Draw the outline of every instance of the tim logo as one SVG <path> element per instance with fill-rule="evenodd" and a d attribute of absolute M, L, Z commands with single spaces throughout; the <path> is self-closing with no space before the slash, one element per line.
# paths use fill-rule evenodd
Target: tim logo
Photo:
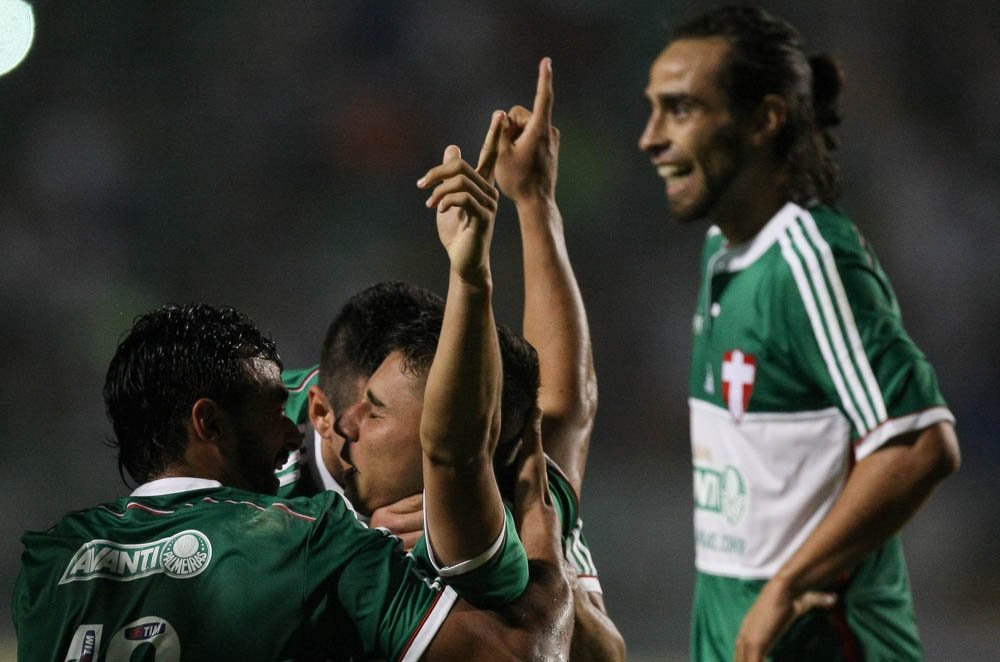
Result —
<path fill-rule="evenodd" d="M 160 621 L 126 628 L 124 632 L 124 638 L 129 641 L 144 641 L 158 636 L 166 632 L 166 622 Z"/>
<path fill-rule="evenodd" d="M 757 363 L 754 355 L 746 354 L 738 349 L 734 349 L 724 354 L 722 366 L 723 395 L 728 409 L 738 422 L 747 410 L 754 386 L 757 369 Z"/>

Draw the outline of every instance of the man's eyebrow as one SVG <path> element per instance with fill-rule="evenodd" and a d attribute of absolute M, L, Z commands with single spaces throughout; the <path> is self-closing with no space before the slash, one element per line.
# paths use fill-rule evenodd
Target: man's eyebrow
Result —
<path fill-rule="evenodd" d="M 369 401 L 375 406 L 385 408 L 385 403 L 380 400 L 371 390 L 367 388 L 366 395 Z"/>
<path fill-rule="evenodd" d="M 693 96 L 687 93 L 662 92 L 664 93 L 653 93 L 652 97 L 665 105 L 671 106 L 675 106 L 681 103 L 697 103 L 697 99 Z"/>

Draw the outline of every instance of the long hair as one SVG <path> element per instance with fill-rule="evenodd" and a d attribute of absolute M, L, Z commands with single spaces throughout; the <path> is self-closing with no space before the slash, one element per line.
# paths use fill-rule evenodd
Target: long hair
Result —
<path fill-rule="evenodd" d="M 784 163 L 789 179 L 790 195 L 799 205 L 818 201 L 833 205 L 840 194 L 839 170 L 831 154 L 838 144 L 832 129 L 841 123 L 841 116 L 837 103 L 843 82 L 842 70 L 832 57 L 822 54 L 807 59 L 801 37 L 795 28 L 785 21 L 753 6 L 728 6 L 697 16 L 672 29 L 671 39 L 689 38 L 724 37 L 730 45 L 730 53 L 720 82 L 729 99 L 730 109 L 738 116 L 749 116 L 768 93 L 778 95 L 784 99 L 788 109 L 787 120 L 774 142 L 775 156 Z"/>

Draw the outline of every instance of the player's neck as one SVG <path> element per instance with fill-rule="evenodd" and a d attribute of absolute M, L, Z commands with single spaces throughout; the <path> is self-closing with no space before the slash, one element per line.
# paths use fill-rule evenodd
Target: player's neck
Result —
<path fill-rule="evenodd" d="M 733 190 L 718 206 L 713 220 L 723 233 L 729 245 L 735 246 L 750 242 L 767 223 L 787 202 L 789 198 L 784 176 L 778 172 L 769 175 L 754 177 L 749 181 L 742 182 L 742 186 Z"/>

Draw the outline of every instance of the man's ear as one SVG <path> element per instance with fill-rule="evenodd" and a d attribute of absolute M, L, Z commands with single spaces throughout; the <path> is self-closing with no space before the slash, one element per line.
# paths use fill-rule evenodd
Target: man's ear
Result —
<path fill-rule="evenodd" d="M 764 97 L 753 114 L 750 138 L 751 144 L 758 146 L 763 146 L 773 142 L 787 121 L 788 110 L 786 102 L 781 96 L 774 94 L 769 94 Z"/>
<path fill-rule="evenodd" d="M 314 385 L 309 388 L 308 393 L 308 414 L 313 428 L 323 439 L 328 439 L 335 433 L 334 428 L 335 414 L 329 400 L 320 387 Z"/>
<path fill-rule="evenodd" d="M 218 444 L 223 432 L 222 409 L 215 401 L 209 398 L 200 398 L 193 404 L 191 412 L 191 424 L 190 428 L 195 441 Z"/>

